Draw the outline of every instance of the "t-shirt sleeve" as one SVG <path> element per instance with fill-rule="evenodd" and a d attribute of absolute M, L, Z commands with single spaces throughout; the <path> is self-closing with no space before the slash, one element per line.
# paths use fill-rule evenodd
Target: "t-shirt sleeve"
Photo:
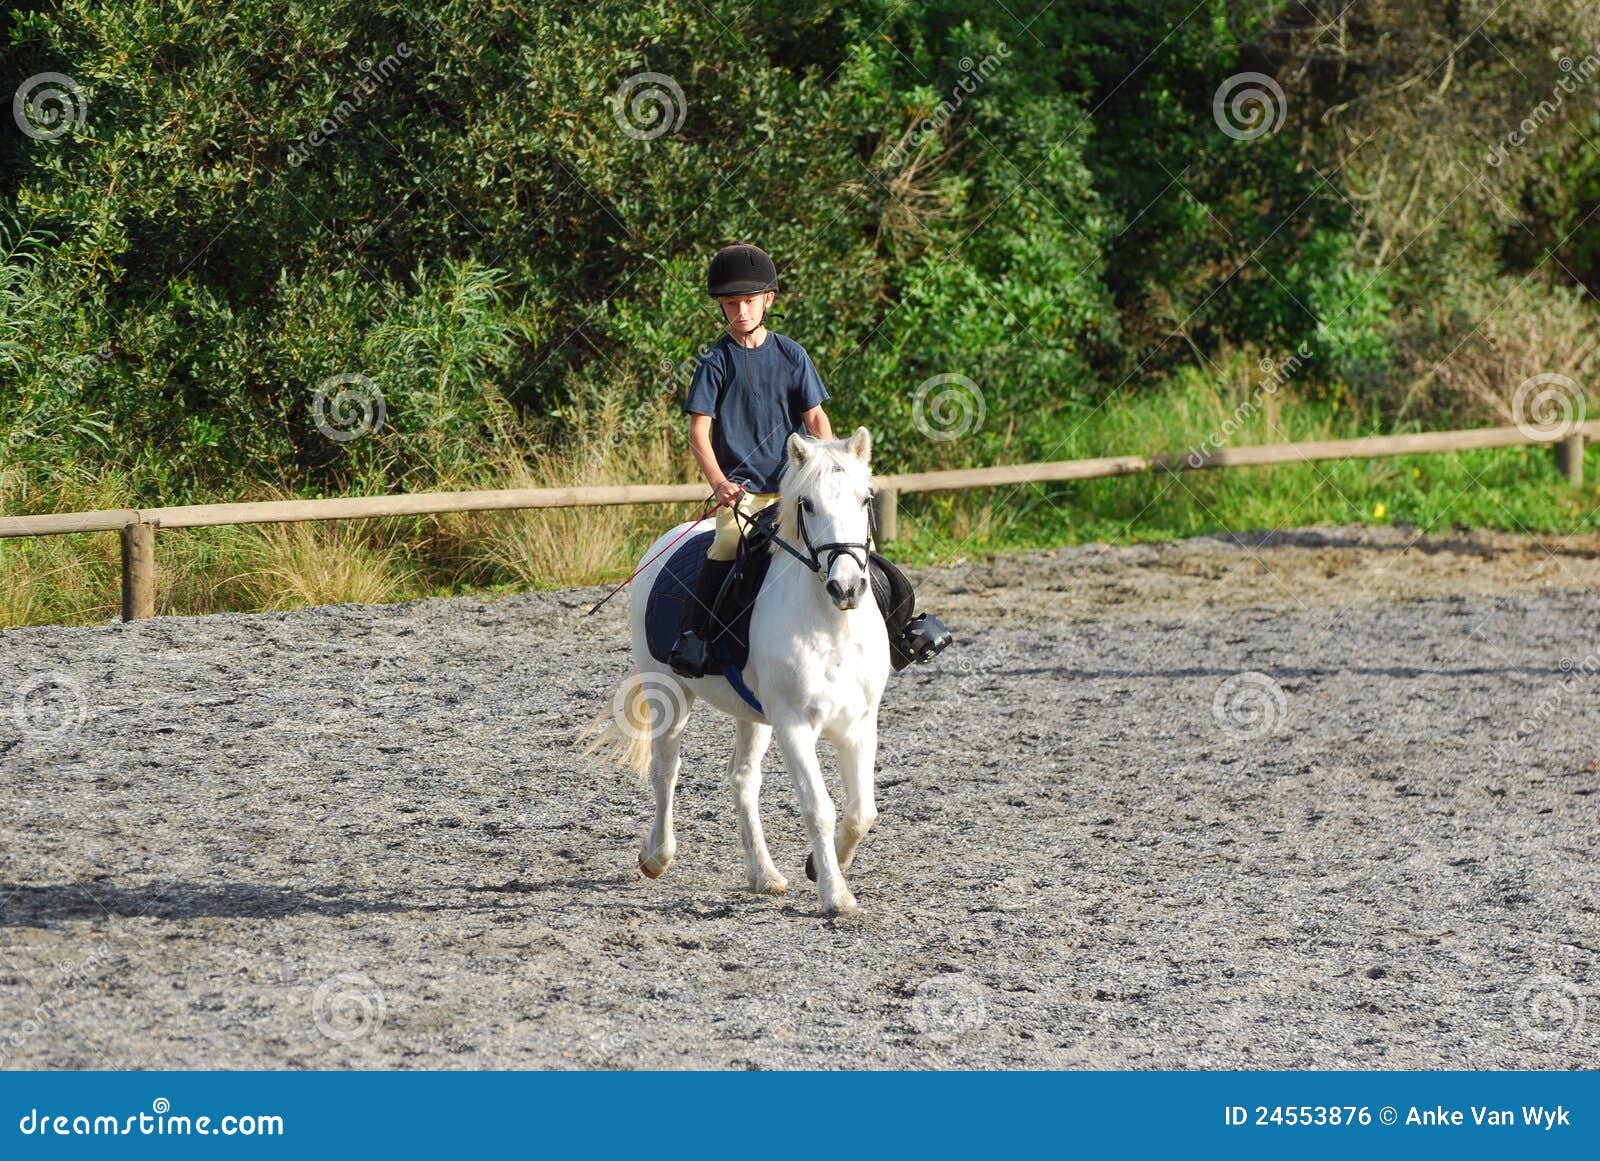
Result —
<path fill-rule="evenodd" d="M 800 372 L 799 394 L 801 411 L 805 411 L 817 406 L 829 398 L 829 394 L 824 386 L 809 354 L 802 348 L 797 348 L 799 354 Z"/>
<path fill-rule="evenodd" d="M 716 405 L 723 379 L 724 369 L 723 361 L 713 352 L 703 356 L 698 360 L 683 409 L 685 413 L 716 415 Z"/>

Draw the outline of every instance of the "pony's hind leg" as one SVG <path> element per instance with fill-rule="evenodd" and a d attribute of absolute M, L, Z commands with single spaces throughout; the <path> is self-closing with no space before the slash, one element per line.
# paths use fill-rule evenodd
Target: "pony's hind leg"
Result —
<path fill-rule="evenodd" d="M 729 768 L 729 776 L 735 792 L 740 836 L 750 889 L 756 893 L 779 894 L 787 891 L 789 884 L 775 866 L 766 845 L 759 810 L 759 795 L 762 778 L 761 766 L 763 757 L 771 741 L 772 726 L 740 719 L 736 721 L 736 742 Z"/>
<path fill-rule="evenodd" d="M 641 676 L 646 682 L 646 702 L 649 708 L 649 726 L 651 745 L 650 773 L 655 805 L 654 817 L 642 840 L 638 867 L 648 878 L 657 878 L 666 872 L 675 858 L 676 844 L 674 829 L 674 790 L 680 767 L 681 738 L 692 706 L 692 695 L 676 678 L 658 674 Z"/>

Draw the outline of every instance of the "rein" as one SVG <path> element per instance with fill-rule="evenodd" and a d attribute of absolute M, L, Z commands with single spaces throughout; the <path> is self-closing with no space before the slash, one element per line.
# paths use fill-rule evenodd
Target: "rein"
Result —
<path fill-rule="evenodd" d="M 638 566 L 630 576 L 623 581 L 589 610 L 585 616 L 593 614 L 633 580 L 651 563 L 675 545 L 696 528 L 717 507 L 714 491 L 704 505 L 699 516 L 676 538 Z"/>

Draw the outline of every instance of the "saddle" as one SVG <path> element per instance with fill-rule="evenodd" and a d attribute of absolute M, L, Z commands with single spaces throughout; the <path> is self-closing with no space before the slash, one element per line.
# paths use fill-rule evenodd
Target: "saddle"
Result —
<path fill-rule="evenodd" d="M 750 615 L 775 554 L 769 549 L 776 530 L 777 507 L 771 506 L 755 515 L 740 540 L 734 564 L 714 601 L 710 624 L 710 643 L 716 656 L 741 671 L 748 659 Z M 875 551 L 868 551 L 869 575 L 873 594 L 888 630 L 892 667 L 896 672 L 915 662 L 926 662 L 950 643 L 952 635 L 932 613 L 913 614 L 916 595 L 902 571 Z M 665 663 L 678 633 L 689 624 L 693 588 L 712 532 L 693 537 L 670 558 L 652 591 L 647 612 L 647 641 L 653 656 Z M 660 628 L 650 632 L 652 622 Z"/>

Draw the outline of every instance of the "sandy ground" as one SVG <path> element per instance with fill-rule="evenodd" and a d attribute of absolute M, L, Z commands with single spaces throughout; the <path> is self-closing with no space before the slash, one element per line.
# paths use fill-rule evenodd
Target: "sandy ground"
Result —
<path fill-rule="evenodd" d="M 1600 634 L 1600 540 L 1539 541 L 1486 534 L 1421 540 L 1403 529 L 1311 529 L 1128 547 L 1086 546 L 915 571 L 921 606 L 940 612 L 958 639 L 936 662 L 892 677 L 882 710 L 878 825 L 851 871 L 861 914 L 827 921 L 801 871 L 804 837 L 775 747 L 764 798 L 769 844 L 795 888 L 780 900 L 745 893 L 730 794 L 722 778 L 732 730 L 710 707 L 698 707 L 685 746 L 677 865 L 651 883 L 634 866 L 648 795 L 629 776 L 574 757 L 568 741 L 627 671 L 623 599 L 584 619 L 600 589 L 1 632 L 0 1059 L 8 1067 L 1060 1067 L 1592 1068 L 1600 1057 Z"/>

